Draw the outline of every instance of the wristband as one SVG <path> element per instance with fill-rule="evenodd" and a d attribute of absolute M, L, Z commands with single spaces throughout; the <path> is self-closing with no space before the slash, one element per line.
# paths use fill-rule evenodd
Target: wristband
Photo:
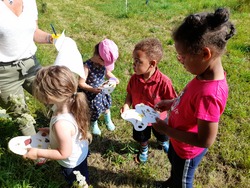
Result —
<path fill-rule="evenodd" d="M 47 37 L 47 42 L 48 44 L 52 44 L 53 39 L 52 38 L 51 34 L 48 34 Z"/>
<path fill-rule="evenodd" d="M 62 35 L 60 34 L 56 34 L 58 35 L 53 34 L 51 35 L 52 39 L 57 39 Z"/>

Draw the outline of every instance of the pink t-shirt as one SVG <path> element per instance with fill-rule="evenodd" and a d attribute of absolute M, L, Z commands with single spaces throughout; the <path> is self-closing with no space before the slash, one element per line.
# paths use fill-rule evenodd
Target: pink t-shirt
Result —
<path fill-rule="evenodd" d="M 132 99 L 132 107 L 135 108 L 135 105 L 138 104 L 143 103 L 153 108 L 155 104 L 156 104 L 162 100 L 167 99 L 172 99 L 176 97 L 176 93 L 172 85 L 171 81 L 167 76 L 160 72 L 158 68 L 157 68 L 155 72 L 151 77 L 150 79 L 145 82 L 144 78 L 143 80 L 143 75 L 137 75 L 135 74 L 131 77 L 127 87 L 127 92 L 131 95 Z M 161 113 L 161 116 L 160 114 L 161 119 L 165 119 L 166 117 L 166 113 Z"/>
<path fill-rule="evenodd" d="M 220 117 L 223 112 L 225 108 L 228 95 L 228 87 L 225 74 L 225 78 L 222 80 L 199 80 L 195 77 L 192 81 L 190 81 L 175 101 L 171 108 L 168 125 L 174 128 L 188 132 L 198 133 L 197 119 L 199 119 L 214 122 L 219 122 Z M 182 158 L 186 159 L 190 159 L 195 157 L 201 153 L 204 149 L 199 147 L 193 146 L 179 141 L 172 138 L 170 138 L 173 147 L 178 155 Z"/>

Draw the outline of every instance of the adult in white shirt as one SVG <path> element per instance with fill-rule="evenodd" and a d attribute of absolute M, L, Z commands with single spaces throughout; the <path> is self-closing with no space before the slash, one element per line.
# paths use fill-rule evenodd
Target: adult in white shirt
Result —
<path fill-rule="evenodd" d="M 38 28 L 38 12 L 36 2 L 36 0 L 1 0 L 0 3 L 0 73 L 0 103 L 1 107 L 6 108 L 8 107 L 8 98 L 10 94 L 21 96 L 23 96 L 23 102 L 24 100 L 24 89 L 31 93 L 32 93 L 32 82 L 34 78 L 36 73 L 41 66 L 39 64 L 35 56 L 37 48 L 35 43 L 52 43 L 52 39 L 49 33 L 45 32 Z"/>

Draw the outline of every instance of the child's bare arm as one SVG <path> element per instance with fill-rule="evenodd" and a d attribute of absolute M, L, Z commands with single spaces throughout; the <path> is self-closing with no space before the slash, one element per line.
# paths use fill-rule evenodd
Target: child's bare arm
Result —
<path fill-rule="evenodd" d="M 85 82 L 86 80 L 82 78 L 79 78 L 79 82 L 78 85 L 80 88 L 90 92 L 95 93 L 97 94 L 101 92 L 101 89 L 99 88 L 94 88 Z"/>
<path fill-rule="evenodd" d="M 81 78 L 80 76 L 78 83 L 78 85 L 80 88 L 90 92 L 95 93 L 97 94 L 101 92 L 101 89 L 99 88 L 94 88 L 88 84 L 87 85 L 86 80 L 85 78 Z M 88 70 L 87 66 L 84 66 L 85 76 L 87 79 L 88 75 Z"/>
<path fill-rule="evenodd" d="M 112 72 L 107 70 L 106 73 L 106 78 L 108 79 L 112 78 L 116 79 L 116 84 L 119 84 L 119 80 Z"/>
<path fill-rule="evenodd" d="M 130 107 L 132 103 L 131 95 L 127 93 L 127 94 L 124 105 L 122 107 L 120 110 L 120 113 L 122 113 L 127 110 L 131 108 Z"/>
<path fill-rule="evenodd" d="M 154 107 L 156 111 L 160 111 L 161 112 L 170 110 L 172 103 L 173 105 L 174 99 L 170 99 L 172 100 L 163 100 L 156 104 Z"/>
<path fill-rule="evenodd" d="M 158 123 L 153 124 L 153 127 L 159 132 L 182 142 L 184 142 L 188 144 L 200 147 L 207 148 L 211 146 L 214 142 L 216 138 L 218 130 L 218 122 L 211 122 L 198 119 L 198 133 L 196 133 L 188 132 L 176 129 L 169 126 L 168 126 L 166 122 L 158 118 L 156 119 Z"/>
<path fill-rule="evenodd" d="M 22 157 L 32 159 L 34 160 L 40 158 L 45 158 L 54 160 L 58 160 L 65 159 L 71 155 L 72 150 L 71 135 L 74 134 L 74 127 L 72 124 L 65 120 L 61 120 L 57 122 L 56 122 L 54 126 L 54 130 L 56 133 L 57 140 L 58 144 L 58 148 L 52 149 L 42 149 L 34 148 L 28 149 L 28 152 Z"/>

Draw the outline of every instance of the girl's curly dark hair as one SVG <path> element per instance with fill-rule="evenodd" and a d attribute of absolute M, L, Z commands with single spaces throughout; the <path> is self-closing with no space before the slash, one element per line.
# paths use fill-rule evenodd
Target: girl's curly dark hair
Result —
<path fill-rule="evenodd" d="M 186 17 L 181 25 L 173 31 L 172 36 L 175 42 L 181 43 L 186 50 L 186 53 L 196 54 L 199 53 L 202 48 L 208 46 L 215 49 L 215 50 L 218 55 L 222 54 L 225 48 L 227 42 L 235 33 L 235 28 L 233 24 L 229 20 L 229 11 L 224 8 L 218 8 L 214 13 L 210 13 L 204 12 L 202 13 L 192 14 Z"/>

